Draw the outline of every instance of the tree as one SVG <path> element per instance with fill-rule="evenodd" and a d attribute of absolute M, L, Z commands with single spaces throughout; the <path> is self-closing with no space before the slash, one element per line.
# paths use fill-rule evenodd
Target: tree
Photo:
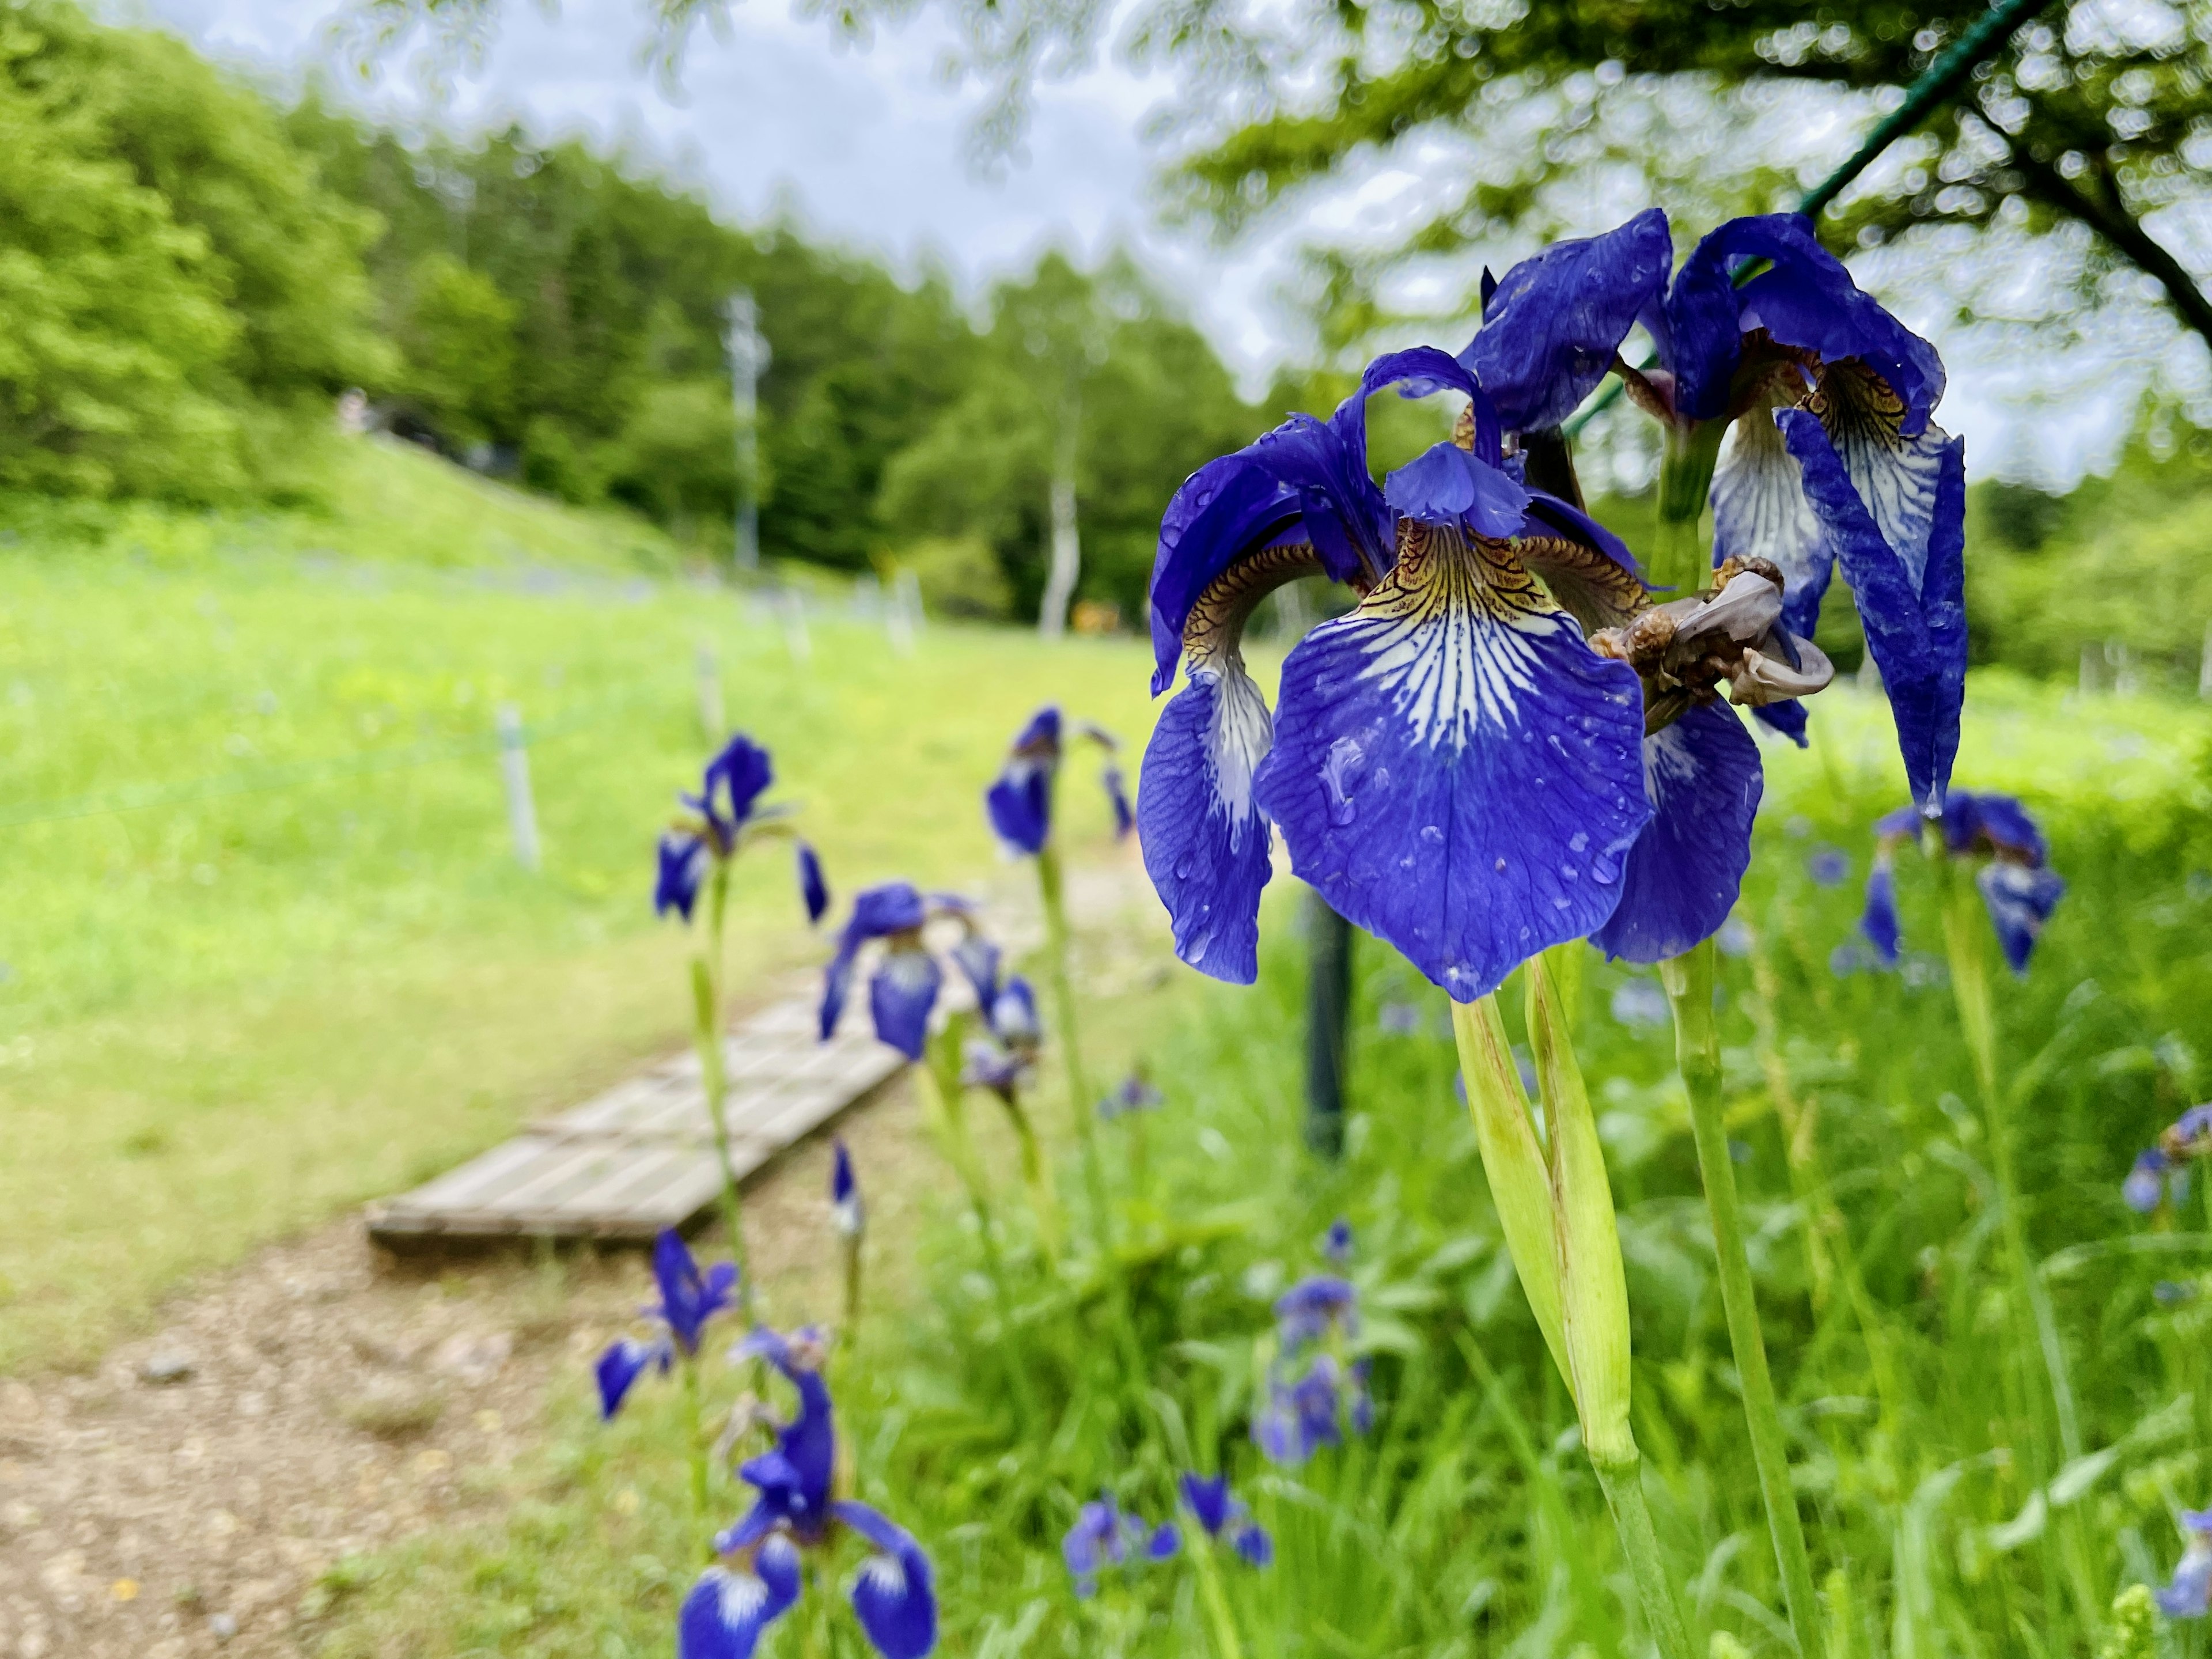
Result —
<path fill-rule="evenodd" d="M 1508 183 L 1480 185 L 1409 240 L 1429 252 L 1465 244 L 1531 210 L 1546 177 L 1589 157 L 1571 136 L 1594 128 L 1607 102 L 1651 97 L 1658 81 L 1687 78 L 1702 88 L 1808 87 L 1849 94 L 1881 107 L 1976 20 L 1978 7 L 1922 0 L 1831 0 L 1810 9 L 1787 0 L 1560 0 L 1533 8 L 1468 7 L 1424 0 L 1388 9 L 1312 2 L 1259 30 L 1194 3 L 1163 46 L 1218 71 L 1242 62 L 1249 118 L 1188 162 L 1181 173 L 1192 205 L 1231 227 L 1295 186 L 1339 174 L 1366 146 L 1400 150 L 1439 134 L 1484 132 L 1516 100 L 1548 96 L 1559 110 L 1553 128 L 1528 146 L 1527 165 Z M 2212 343 L 2212 302 L 2203 277 L 2145 222 L 2166 208 L 2205 198 L 2212 175 L 2212 0 L 2150 0 L 2125 9 L 2074 0 L 2017 30 L 1879 177 L 1826 217 L 1822 234 L 1836 246 L 1869 245 L 1925 224 L 2050 226 L 2072 221 L 2157 283 L 2177 318 Z M 1771 208 L 1813 181 L 1769 175 L 1753 182 Z M 1285 92 L 1291 69 L 1326 70 L 1320 94 L 1301 101 Z"/>

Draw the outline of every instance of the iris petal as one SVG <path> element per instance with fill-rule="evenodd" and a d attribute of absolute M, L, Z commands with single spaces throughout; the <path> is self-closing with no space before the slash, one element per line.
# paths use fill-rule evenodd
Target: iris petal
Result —
<path fill-rule="evenodd" d="M 1860 923 L 1861 931 L 1885 964 L 1894 966 L 1899 960 L 1900 935 L 1893 864 L 1887 850 L 1879 849 L 1870 869 L 1866 889 L 1864 908 Z"/>
<path fill-rule="evenodd" d="M 1470 543 L 1455 532 L 1410 526 L 1396 565 L 1354 612 L 1311 632 L 1286 660 L 1274 744 L 1254 780 L 1259 805 L 1282 828 L 1296 868 L 1340 915 L 1390 942 L 1458 1000 L 1489 993 L 1527 956 L 1599 927 L 1616 904 L 1622 859 L 1650 815 L 1641 783 L 1642 698 L 1633 670 L 1595 655 L 1500 543 Z"/>
<path fill-rule="evenodd" d="M 1964 446 L 1953 439 L 1943 448 L 1929 537 L 1917 575 L 1886 539 L 1856 488 L 1820 418 L 1809 410 L 1788 410 L 1777 415 L 1788 446 L 1802 469 L 1808 497 L 1822 517 L 1854 592 L 1867 638 L 1890 702 L 1915 802 L 1940 808 L 1956 753 L 1967 644 L 1963 600 Z"/>
<path fill-rule="evenodd" d="M 1761 705 L 1753 708 L 1753 716 L 1771 730 L 1795 743 L 1800 749 L 1808 747 L 1808 713 L 1801 701 L 1789 700 Z"/>
<path fill-rule="evenodd" d="M 1218 1535 L 1227 1522 L 1229 1513 L 1228 1480 L 1225 1476 L 1209 1478 L 1188 1471 L 1182 1475 L 1180 1484 L 1183 1500 L 1208 1535 Z"/>
<path fill-rule="evenodd" d="M 1385 483 L 1385 499 L 1397 513 L 1432 525 L 1467 524 L 1476 534 L 1495 538 L 1510 536 L 1518 531 L 1529 503 L 1529 493 L 1521 483 L 1450 441 L 1443 441 L 1389 475 Z"/>
<path fill-rule="evenodd" d="M 1759 408 L 1735 422 L 1711 484 L 1715 561 L 1757 557 L 1772 562 L 1784 577 L 1784 625 L 1793 634 L 1813 637 L 1822 599 L 1832 574 L 1834 556 L 1820 520 L 1807 498 L 1800 465 L 1790 453 L 1769 411 Z"/>
<path fill-rule="evenodd" d="M 1516 431 L 1559 426 L 1602 380 L 1638 313 L 1657 300 L 1672 267 L 1672 244 L 1665 214 L 1655 207 L 1599 237 L 1562 240 L 1511 268 L 1485 304 L 1483 325 L 1460 358 L 1494 399 L 1504 426 Z"/>
<path fill-rule="evenodd" d="M 916 945 L 888 951 L 870 984 L 871 1009 L 877 1036 L 915 1060 L 921 1060 L 927 1041 L 929 1018 L 942 984 L 942 970 L 927 950 Z"/>
<path fill-rule="evenodd" d="M 1261 694 L 1233 652 L 1191 670 L 1188 685 L 1163 710 L 1144 757 L 1137 817 L 1146 869 L 1171 917 L 1177 956 L 1187 963 L 1217 978 L 1243 984 L 1255 980 L 1259 897 L 1271 874 L 1269 824 L 1254 797 L 1253 777 L 1272 740 L 1272 720 Z"/>
<path fill-rule="evenodd" d="M 810 924 L 818 923 L 830 907 L 830 896 L 819 857 L 810 843 L 801 839 L 796 844 L 797 878 Z"/>
<path fill-rule="evenodd" d="M 617 1414 L 630 1387 L 643 1372 L 657 1362 L 665 1372 L 672 1361 L 665 1343 L 647 1343 L 627 1338 L 617 1340 L 604 1352 L 593 1369 L 600 1396 L 603 1419 L 611 1419 Z"/>
<path fill-rule="evenodd" d="M 1619 906 L 1591 940 L 1610 956 L 1641 963 L 1655 963 L 1681 953 L 1719 930 L 1735 905 L 1750 856 L 1753 823 L 1764 785 L 1759 750 L 1733 709 L 1717 704 L 1693 705 L 1674 721 L 1644 740 L 1643 771 L 1654 815 L 1628 855 Z"/>
<path fill-rule="evenodd" d="M 710 1565 L 686 1596 L 678 1618 L 678 1659 L 750 1659 L 766 1627 L 795 1604 L 799 1592 L 800 1571 L 798 1553 L 787 1540 L 773 1536 L 762 1546 L 751 1571 Z"/>
<path fill-rule="evenodd" d="M 1986 864 L 1977 875 L 1977 883 L 2008 965 L 2014 975 L 2025 975 L 2030 956 L 2044 926 L 2066 890 L 2067 883 L 2054 872 L 2001 860 Z"/>
<path fill-rule="evenodd" d="M 871 1543 L 875 1552 L 862 1564 L 852 1590 L 852 1602 L 865 1634 L 884 1659 L 921 1659 L 936 1645 L 937 1611 L 931 1563 L 913 1536 L 866 1504 L 843 1500 L 832 1506 L 835 1517 Z"/>

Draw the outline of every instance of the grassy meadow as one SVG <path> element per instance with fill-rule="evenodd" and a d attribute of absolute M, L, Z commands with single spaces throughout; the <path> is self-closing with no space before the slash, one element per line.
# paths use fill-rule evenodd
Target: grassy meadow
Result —
<path fill-rule="evenodd" d="M 996 854 L 974 796 L 1028 708 L 1054 698 L 1139 738 L 1148 726 L 1141 647 L 932 628 L 908 658 L 825 599 L 798 661 L 781 623 L 726 590 L 685 580 L 675 546 L 627 517 L 580 514 L 522 496 L 397 446 L 343 445 L 325 508 L 249 517 L 83 508 L 20 516 L 0 604 L 0 751 L 7 754 L 0 995 L 0 1370 L 88 1363 L 179 1282 L 266 1239 L 423 1178 L 685 1036 L 682 930 L 651 915 L 651 848 L 657 824 L 702 761 L 698 653 L 714 653 L 726 714 L 774 747 L 781 798 L 798 804 L 839 894 L 894 874 L 948 884 L 994 879 Z M 743 976 L 812 960 L 787 859 L 769 854 L 743 869 L 733 963 Z M 492 732 L 501 702 L 524 713 L 544 867 L 533 877 L 514 861 Z M 1104 839 L 1105 806 L 1085 799 L 1075 833 Z"/>
<path fill-rule="evenodd" d="M 1812 751 L 1771 749 L 1755 869 L 1723 962 L 1721 1016 L 1738 1177 L 1835 1655 L 2201 1656 L 2190 1626 L 2116 1635 L 2115 1596 L 2172 1569 L 2175 1507 L 2204 1503 L 2212 1425 L 2203 1197 L 2146 1221 L 2122 1206 L 2118 1183 L 2135 1151 L 2204 1089 L 2212 1028 L 2212 838 L 2205 834 L 2204 714 L 2188 706 L 2067 697 L 1996 673 L 1973 685 L 1960 784 L 2021 791 L 2044 820 L 2070 888 L 2025 980 L 1999 987 L 2004 1066 L 2035 1255 L 2055 1303 L 2079 1415 L 2080 1452 L 2067 1450 L 1998 1253 L 1986 1134 L 1945 976 L 1929 873 L 1903 860 L 1903 970 L 1865 972 L 1853 943 L 1873 817 L 1903 798 L 1883 708 L 1845 687 L 1823 699 Z M 1113 999 L 1097 1008 L 1166 1094 L 1161 1111 L 1107 1130 L 1144 1375 L 1117 1362 L 1098 1285 L 1044 1273 L 1016 1218 L 1014 1330 L 996 1315 L 971 1224 L 947 1194 L 921 1251 L 915 1303 L 876 1310 L 833 1375 L 857 1492 L 904 1520 L 935 1552 L 949 1652 L 986 1656 L 1223 1654 L 1187 1563 L 1110 1572 L 1096 1599 L 1073 1596 L 1057 1547 L 1079 1504 L 1107 1489 L 1152 1520 L 1169 1512 L 1176 1468 L 1224 1469 L 1277 1538 L 1272 1569 L 1222 1568 L 1243 1651 L 1257 1656 L 1533 1656 L 1638 1652 L 1635 1603 L 1561 1387 L 1504 1255 L 1455 1074 L 1444 1000 L 1379 945 L 1361 941 L 1348 1152 L 1334 1169 L 1306 1153 L 1299 1138 L 1302 968 L 1289 883 L 1277 884 L 1259 988 L 1238 991 L 1177 974 L 1135 1027 Z M 684 1489 L 678 1396 L 665 1389 L 602 1428 L 580 1364 L 549 1444 L 514 1466 L 471 1472 L 484 1516 L 334 1566 L 310 1601 L 308 1627 L 332 1656 L 661 1655 L 701 1546 Z M 1722 1658 L 1790 1651 L 1735 1389 L 1670 1030 L 1654 979 L 1589 957 L 1576 1031 L 1620 1202 L 1637 1338 L 1636 1432 L 1698 1650 Z M 1279 1291 L 1319 1264 L 1318 1237 L 1338 1214 L 1351 1219 L 1377 1410 L 1374 1431 L 1292 1471 L 1264 1463 L 1247 1434 Z M 828 1571 L 766 1652 L 847 1656 L 862 1651 Z M 1048 1420 L 1024 1436 L 1008 1387 L 1012 1354 L 1036 1383 Z M 717 1489 L 716 1525 L 747 1501 L 733 1483 Z M 744 1380 L 714 1361 L 707 1379 L 719 1398 Z M 1048 1073 L 1040 1110 L 1066 1121 Z"/>

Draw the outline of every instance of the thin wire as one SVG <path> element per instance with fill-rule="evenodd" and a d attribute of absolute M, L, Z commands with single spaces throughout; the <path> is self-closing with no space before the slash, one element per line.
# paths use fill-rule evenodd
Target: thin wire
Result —
<path fill-rule="evenodd" d="M 1908 89 L 1899 107 L 1879 123 L 1851 156 L 1800 200 L 1796 211 L 1814 219 L 1893 142 L 1916 127 L 1936 106 L 1949 98 L 2001 37 L 2007 37 L 2053 4 L 2055 0 L 2001 0 L 1941 53 Z M 1574 438 L 1625 392 L 1625 383 L 1616 378 L 1601 389 L 1593 402 L 1564 425 L 1565 435 Z"/>

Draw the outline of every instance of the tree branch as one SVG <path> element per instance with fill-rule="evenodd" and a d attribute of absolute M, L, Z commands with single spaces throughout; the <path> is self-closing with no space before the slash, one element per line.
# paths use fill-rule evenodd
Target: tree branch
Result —
<path fill-rule="evenodd" d="M 2212 348 L 2212 300 L 2176 257 L 2150 235 L 2124 204 L 2115 182 L 2105 175 L 2101 189 L 2081 189 L 2063 176 L 2054 163 L 2016 146 L 2013 161 L 2023 178 L 2025 193 L 2087 225 L 2118 252 L 2161 284 L 2179 318 Z"/>

